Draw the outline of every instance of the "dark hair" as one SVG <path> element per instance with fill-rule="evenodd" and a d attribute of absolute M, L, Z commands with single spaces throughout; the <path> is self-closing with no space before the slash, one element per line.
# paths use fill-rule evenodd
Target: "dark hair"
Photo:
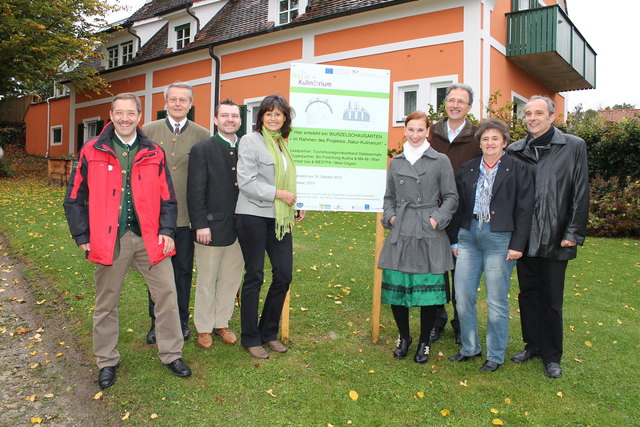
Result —
<path fill-rule="evenodd" d="M 493 129 L 497 130 L 501 134 L 503 138 L 505 143 L 508 144 L 510 140 L 509 130 L 505 122 L 501 120 L 493 118 L 489 118 L 481 121 L 478 126 L 475 134 L 474 135 L 475 139 L 479 143 L 483 134 L 487 131 Z"/>
<path fill-rule="evenodd" d="M 142 111 L 140 98 L 136 95 L 132 93 L 121 93 L 116 95 L 113 99 L 111 104 L 110 111 L 113 111 L 114 105 L 117 100 L 130 100 L 134 101 L 138 113 L 140 114 Z"/>
<path fill-rule="evenodd" d="M 421 120 L 425 121 L 427 129 L 428 127 L 429 129 L 430 125 L 430 124 L 428 116 L 424 112 L 420 111 L 414 111 L 406 116 L 404 123 L 405 127 L 406 127 L 409 121 L 414 120 Z"/>
<path fill-rule="evenodd" d="M 219 110 L 219 109 L 221 105 L 238 106 L 234 101 L 228 98 L 227 98 L 216 105 L 214 111 L 214 116 L 217 117 Z"/>
<path fill-rule="evenodd" d="M 254 127 L 255 131 L 261 132 L 263 124 L 263 117 L 265 113 L 278 109 L 285 115 L 285 120 L 281 130 L 282 137 L 286 139 L 289 135 L 291 130 L 291 125 L 294 114 L 292 107 L 288 103 L 285 98 L 277 94 L 273 94 L 264 98 L 261 103 L 257 113 L 256 123 Z"/>

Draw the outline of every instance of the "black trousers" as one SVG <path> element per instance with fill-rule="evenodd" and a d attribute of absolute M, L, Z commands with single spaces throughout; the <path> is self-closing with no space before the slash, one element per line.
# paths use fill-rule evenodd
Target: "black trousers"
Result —
<path fill-rule="evenodd" d="M 445 272 L 444 276 L 445 280 L 445 285 L 448 291 L 448 295 L 453 307 L 453 318 L 451 321 L 451 326 L 455 333 L 460 333 L 460 327 L 456 305 L 454 278 L 455 269 L 449 272 Z M 446 326 L 448 319 L 448 314 L 446 310 L 446 306 L 442 305 L 437 309 L 435 322 L 435 326 L 443 328 Z M 454 262 L 455 264 L 455 257 Z"/>
<path fill-rule="evenodd" d="M 544 363 L 560 363 L 563 351 L 563 327 L 562 312 L 565 274 L 568 261 L 526 256 L 517 261 L 517 273 L 520 290 L 518 297 L 521 319 L 522 334 L 526 349 L 540 355 Z"/>
<path fill-rule="evenodd" d="M 275 232 L 275 219 L 249 215 L 237 214 L 236 219 L 236 229 L 245 264 L 245 272 L 241 295 L 241 344 L 245 347 L 259 346 L 268 341 L 277 340 L 279 324 L 287 292 L 292 279 L 293 259 L 292 238 L 291 233 L 286 233 L 282 240 L 277 240 Z M 272 281 L 265 299 L 261 315 L 258 322 L 258 308 L 261 288 L 264 278 L 264 270 L 265 252 L 269 257 L 272 268 Z"/>
<path fill-rule="evenodd" d="M 189 308 L 192 283 L 192 277 L 194 258 L 194 245 L 193 238 L 190 227 L 178 227 L 176 230 L 175 240 L 176 254 L 171 259 L 173 267 L 177 296 L 180 320 L 182 325 L 187 325 L 189 320 Z M 149 314 L 153 321 L 155 321 L 154 314 L 154 303 L 149 294 Z"/>

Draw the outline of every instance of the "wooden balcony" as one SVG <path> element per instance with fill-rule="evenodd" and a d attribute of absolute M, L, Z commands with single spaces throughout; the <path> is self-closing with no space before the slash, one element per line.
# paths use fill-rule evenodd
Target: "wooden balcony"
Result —
<path fill-rule="evenodd" d="M 556 92 L 596 88 L 596 53 L 558 5 L 551 6 L 508 13 L 507 57 L 537 79 Z"/>

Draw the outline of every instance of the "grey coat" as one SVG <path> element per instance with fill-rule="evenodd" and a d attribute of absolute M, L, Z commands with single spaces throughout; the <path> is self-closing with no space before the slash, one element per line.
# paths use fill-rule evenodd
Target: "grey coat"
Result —
<path fill-rule="evenodd" d="M 237 179 L 239 190 L 239 194 L 235 212 L 239 214 L 245 214 L 271 218 L 275 218 L 275 211 L 274 202 L 276 193 L 275 178 L 275 168 L 274 161 L 266 146 L 263 136 L 258 131 L 242 136 L 238 146 Z"/>
<path fill-rule="evenodd" d="M 395 270 L 411 274 L 422 274 L 426 273 L 441 274 L 453 268 L 453 259 L 448 238 L 445 230 L 458 206 L 458 196 L 452 167 L 447 157 L 430 147 L 412 166 L 402 153 L 397 155 L 391 160 L 387 175 L 387 185 L 384 200 L 384 210 L 383 225 L 391 230 L 386 239 L 379 260 L 378 267 Z M 437 222 L 437 228 L 433 230 L 429 218 L 434 218 Z M 392 227 L 389 221 L 394 215 L 396 217 Z"/>

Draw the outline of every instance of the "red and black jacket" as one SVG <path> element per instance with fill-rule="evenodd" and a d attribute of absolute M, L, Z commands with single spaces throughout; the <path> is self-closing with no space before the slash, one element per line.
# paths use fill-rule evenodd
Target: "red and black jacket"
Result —
<path fill-rule="evenodd" d="M 89 260 L 104 265 L 112 265 L 118 230 L 118 225 L 122 188 L 122 175 L 119 161 L 113 148 L 114 123 L 108 123 L 97 138 L 86 143 L 80 152 L 78 162 L 72 173 L 64 203 L 64 207 L 71 234 L 78 245 L 90 243 Z M 131 191 L 141 232 L 151 264 L 155 265 L 168 256 L 175 255 L 175 251 L 167 255 L 163 255 L 163 245 L 158 243 L 159 233 L 174 238 L 177 218 L 177 204 L 169 172 L 166 165 L 164 152 L 160 146 L 148 139 L 138 126 L 139 148 L 133 162 L 131 172 Z"/>

